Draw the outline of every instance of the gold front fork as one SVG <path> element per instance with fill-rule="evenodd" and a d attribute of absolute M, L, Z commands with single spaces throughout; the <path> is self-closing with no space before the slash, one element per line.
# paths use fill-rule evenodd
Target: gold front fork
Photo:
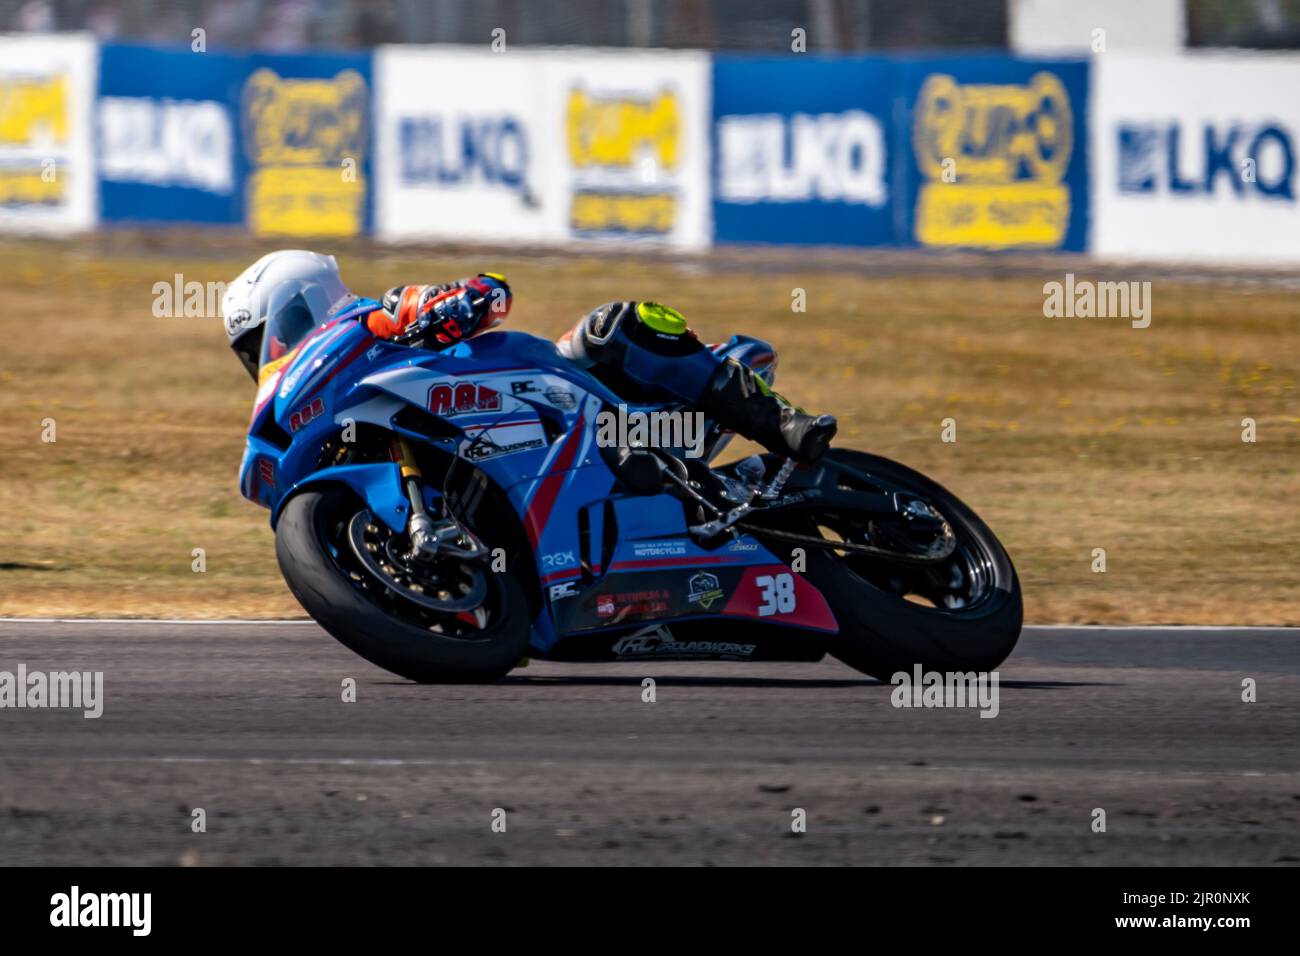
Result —
<path fill-rule="evenodd" d="M 414 455 L 408 442 L 400 436 L 394 436 L 390 442 L 390 452 L 393 460 L 399 464 L 401 469 L 401 477 L 404 484 L 408 478 L 414 478 L 422 481 L 422 476 Z"/>
<path fill-rule="evenodd" d="M 407 525 L 408 535 L 416 552 L 434 553 L 437 549 L 438 537 L 434 524 L 425 507 L 423 493 L 423 477 L 409 443 L 401 436 L 394 436 L 390 442 L 390 455 L 399 464 L 401 484 L 411 509 L 410 518 Z"/>

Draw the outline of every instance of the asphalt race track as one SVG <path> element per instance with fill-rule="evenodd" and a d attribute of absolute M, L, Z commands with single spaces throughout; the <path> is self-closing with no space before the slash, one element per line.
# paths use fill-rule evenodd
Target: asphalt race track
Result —
<path fill-rule="evenodd" d="M 97 720 L 69 710 L 0 709 L 0 864 L 633 864 L 1300 864 L 1300 630 L 1033 628 L 1001 671 L 999 714 L 983 720 L 974 709 L 899 709 L 890 705 L 891 690 L 831 660 L 812 665 L 630 663 L 603 665 L 533 663 L 495 687 L 417 686 L 392 677 L 350 654 L 311 623 L 0 622 L 0 671 L 103 670 L 105 711 Z M 342 681 L 356 679 L 357 702 L 342 702 Z M 1241 702 L 1243 679 L 1256 681 L 1257 702 Z M 192 832 L 193 809 L 203 808 L 207 832 Z M 655 679 L 655 702 L 642 702 L 642 680 Z M 1106 832 L 1092 831 L 1097 807 L 1105 811 Z M 805 811 L 806 833 L 791 829 L 798 810 Z"/>

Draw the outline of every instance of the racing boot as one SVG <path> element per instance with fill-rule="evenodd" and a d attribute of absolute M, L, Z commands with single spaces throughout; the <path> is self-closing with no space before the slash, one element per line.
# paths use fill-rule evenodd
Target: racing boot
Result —
<path fill-rule="evenodd" d="M 814 416 L 792 406 L 777 394 L 748 367 L 730 358 L 714 373 L 699 403 L 699 409 L 719 424 L 757 442 L 773 453 L 809 465 L 817 464 L 837 431 L 837 420 L 831 415 Z"/>

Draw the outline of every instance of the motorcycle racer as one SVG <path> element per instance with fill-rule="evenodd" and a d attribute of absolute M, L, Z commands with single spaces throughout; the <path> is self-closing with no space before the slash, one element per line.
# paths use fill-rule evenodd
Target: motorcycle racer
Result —
<path fill-rule="evenodd" d="M 994 536 L 967 507 L 925 476 L 880 456 L 838 447 L 825 452 L 815 468 L 769 454 L 716 465 L 723 422 L 809 460 L 813 456 L 780 426 L 807 424 L 721 356 L 743 357 L 767 382 L 771 345 L 743 335 L 713 347 L 701 346 L 678 313 L 658 304 L 611 303 L 594 311 L 556 345 L 524 333 L 480 334 L 503 319 L 511 303 L 508 281 L 490 273 L 438 286 L 402 286 L 375 300 L 350 293 L 331 257 L 289 250 L 265 257 L 234 281 L 222 304 L 231 346 L 259 382 L 239 470 L 239 493 L 270 511 L 277 563 L 292 594 L 325 630 L 372 663 L 419 682 L 493 682 L 530 657 L 567 660 L 644 659 L 816 659 L 826 652 L 880 679 L 918 664 L 929 670 L 997 666 L 1019 637 L 1023 606 L 1013 565 Z M 683 425 L 677 437 L 633 438 L 630 427 L 611 440 L 598 419 L 625 418 L 636 393 L 679 396 L 713 412 L 708 448 L 685 439 L 686 420 L 698 428 L 705 413 L 681 414 L 679 400 L 667 418 Z M 807 563 L 795 568 L 793 546 L 806 547 Z M 834 421 L 811 419 L 825 436 Z"/>
<path fill-rule="evenodd" d="M 678 311 L 654 302 L 614 301 L 594 309 L 558 340 L 557 347 L 566 358 L 591 371 L 616 393 L 631 400 L 673 400 L 685 402 L 728 429 L 750 438 L 776 454 L 810 464 L 818 462 L 837 430 L 833 415 L 812 416 L 786 402 L 749 368 L 733 359 L 721 360 L 696 336 Z M 334 257 L 286 249 L 266 256 L 235 280 L 223 303 L 230 345 L 255 375 L 258 357 L 277 359 L 275 335 L 263 342 L 265 326 L 280 327 L 298 310 L 304 322 L 354 316 L 376 337 L 413 347 L 443 349 L 496 327 L 508 316 L 513 297 L 505 276 L 493 272 L 443 284 L 413 284 L 391 288 L 377 301 L 354 296 L 343 286 Z"/>

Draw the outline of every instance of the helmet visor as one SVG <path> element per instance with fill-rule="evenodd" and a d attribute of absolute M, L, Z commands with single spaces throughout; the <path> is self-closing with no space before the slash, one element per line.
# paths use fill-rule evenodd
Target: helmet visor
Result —
<path fill-rule="evenodd" d="M 318 282 L 293 282 L 279 284 L 271 294 L 267 304 L 265 330 L 262 340 L 259 367 L 286 356 L 295 349 L 317 328 L 326 322 L 334 305 L 328 293 Z"/>

